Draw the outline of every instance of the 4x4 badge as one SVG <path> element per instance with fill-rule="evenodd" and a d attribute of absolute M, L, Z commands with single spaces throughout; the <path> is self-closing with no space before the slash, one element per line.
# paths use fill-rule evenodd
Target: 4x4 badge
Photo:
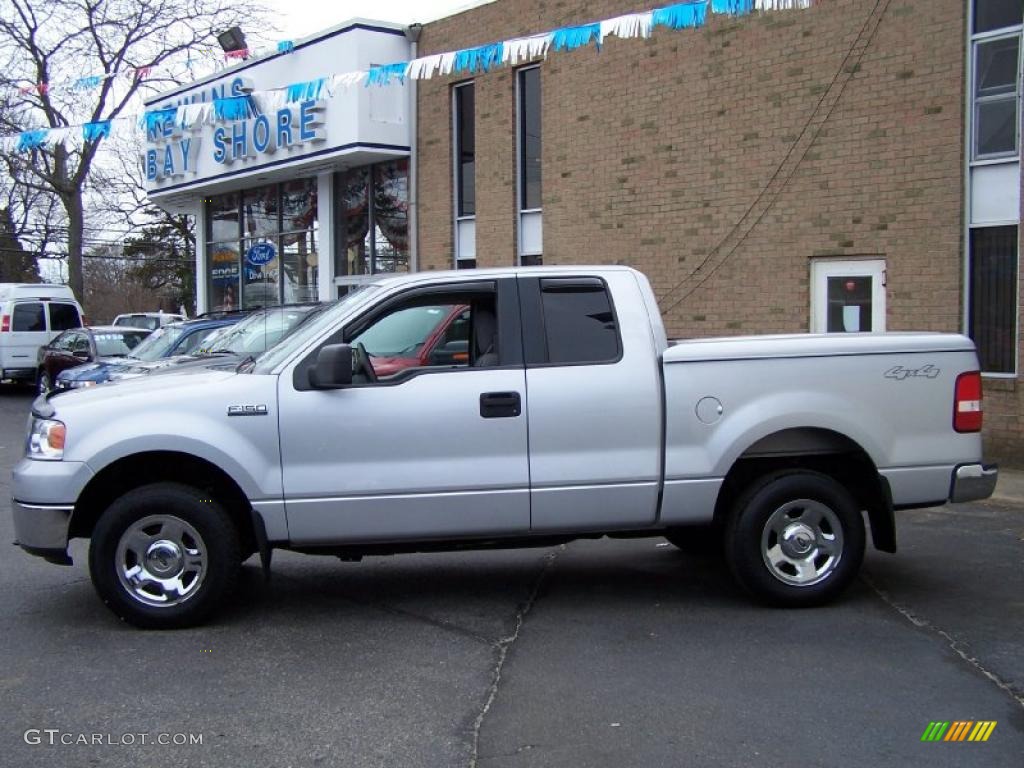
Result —
<path fill-rule="evenodd" d="M 245 416 L 268 415 L 268 407 L 264 404 L 259 405 L 231 405 L 227 407 L 227 416 Z"/>
<path fill-rule="evenodd" d="M 937 378 L 942 373 L 940 369 L 931 364 L 928 364 L 920 368 L 914 369 L 910 369 L 899 366 L 894 367 L 885 372 L 884 377 L 902 381 L 914 377 L 925 377 L 931 379 Z"/>

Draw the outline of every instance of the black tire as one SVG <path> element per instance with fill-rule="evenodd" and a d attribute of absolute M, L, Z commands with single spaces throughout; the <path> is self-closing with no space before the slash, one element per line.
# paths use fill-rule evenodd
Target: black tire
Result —
<path fill-rule="evenodd" d="M 167 629 L 194 626 L 204 621 L 234 588 L 240 564 L 239 532 L 222 506 L 197 489 L 177 483 L 157 483 L 132 490 L 118 499 L 101 515 L 92 534 L 89 555 L 90 572 L 95 589 L 105 604 L 121 619 L 140 628 Z M 169 568 L 164 574 L 173 580 L 175 571 L 184 561 L 173 556 L 160 558 L 168 552 L 167 545 L 156 542 L 177 541 L 181 544 L 179 552 L 193 553 L 193 559 L 204 563 L 191 573 L 186 565 L 177 578 L 189 594 L 170 597 L 170 604 L 155 604 L 163 590 L 156 586 L 128 586 L 123 563 L 140 563 L 130 542 L 149 542 L 147 551 L 164 547 L 146 567 Z M 122 537 L 125 537 L 125 551 L 120 551 Z M 179 528 L 183 531 L 179 537 L 173 532 Z M 137 535 L 126 538 L 128 530 Z M 157 520 L 145 526 L 145 520 Z"/>
<path fill-rule="evenodd" d="M 722 555 L 723 545 L 723 532 L 720 526 L 712 525 L 702 525 L 670 529 L 663 534 L 667 541 L 684 553 L 691 556 L 705 558 L 717 558 Z"/>
<path fill-rule="evenodd" d="M 38 372 L 35 385 L 35 390 L 37 394 L 42 395 L 48 394 L 52 387 L 52 383 L 48 374 L 45 369 L 40 369 Z"/>
<path fill-rule="evenodd" d="M 756 598 L 768 604 L 783 607 L 807 607 L 826 603 L 838 597 L 856 577 L 863 559 L 865 543 L 865 528 L 860 508 L 848 490 L 826 475 L 808 471 L 782 471 L 765 476 L 752 484 L 737 500 L 728 521 L 725 537 L 725 551 L 728 564 L 737 581 Z M 823 522 L 817 523 L 817 536 L 810 542 L 806 521 L 819 516 Z M 839 553 L 833 563 L 828 549 Z M 786 554 L 782 538 L 791 550 Z M 783 536 L 778 535 L 778 527 L 783 527 Z M 792 552 L 806 549 L 806 555 Z"/>

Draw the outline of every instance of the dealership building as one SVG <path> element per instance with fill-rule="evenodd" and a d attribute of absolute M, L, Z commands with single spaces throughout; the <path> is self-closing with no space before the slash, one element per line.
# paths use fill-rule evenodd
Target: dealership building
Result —
<path fill-rule="evenodd" d="M 146 157 L 151 200 L 169 210 L 197 217 L 198 310 L 334 298 L 374 273 L 529 264 L 626 263 L 649 275 L 672 337 L 773 333 L 925 330 L 968 332 L 978 346 L 986 379 L 986 451 L 1004 461 L 1024 464 L 1024 346 L 1019 257 L 1022 10 L 1020 0 L 819 0 L 815 3 L 757 2 L 778 9 L 735 16 L 710 14 L 697 30 L 656 27 L 643 37 L 608 36 L 572 51 L 518 47 L 527 54 L 422 79 L 392 78 L 388 84 L 349 83 L 328 91 L 308 86 L 321 78 L 459 51 L 651 10 L 622 0 L 497 0 L 420 27 L 354 20 L 297 42 L 286 51 L 252 58 L 148 102 L 149 111 L 306 84 L 268 109 L 219 116 L 191 130 L 148 130 Z"/>

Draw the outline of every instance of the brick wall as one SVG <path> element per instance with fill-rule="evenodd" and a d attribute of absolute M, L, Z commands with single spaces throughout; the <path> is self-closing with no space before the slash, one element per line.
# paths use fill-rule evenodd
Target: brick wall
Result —
<path fill-rule="evenodd" d="M 962 309 L 965 5 L 961 0 L 891 0 L 879 17 L 874 0 L 831 0 L 804 11 L 778 12 L 735 19 L 712 16 L 703 30 L 656 30 L 650 41 L 609 39 L 602 48 L 550 54 L 542 65 L 544 263 L 625 263 L 651 277 L 671 336 L 808 331 L 811 263 L 814 257 L 886 259 L 888 330 L 961 330 Z M 477 256 L 479 266 L 514 264 L 516 249 L 514 73 L 506 68 L 476 77 L 477 177 Z M 450 88 L 455 78 L 437 78 L 419 83 L 420 209 L 420 263 L 427 269 L 450 268 L 453 256 Z M 421 41 L 421 56 L 646 9 L 637 2 L 501 0 L 425 26 Z M 989 387 L 991 446 L 1004 455 L 1024 443 L 1020 389 L 1000 393 Z"/>

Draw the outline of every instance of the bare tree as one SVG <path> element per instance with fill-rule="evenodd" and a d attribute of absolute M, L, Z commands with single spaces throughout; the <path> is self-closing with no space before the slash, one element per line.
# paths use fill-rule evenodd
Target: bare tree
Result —
<path fill-rule="evenodd" d="M 184 58 L 211 59 L 217 55 L 216 33 L 239 23 L 257 30 L 265 10 L 249 2 L 244 6 L 225 0 L 26 0 L 0 0 L 0 88 L 15 95 L 0 113 L 1 128 L 6 134 L 36 128 L 60 128 L 85 122 L 94 123 L 121 117 L 141 93 L 156 91 L 192 77 L 184 68 Z M 99 142 L 89 141 L 76 146 L 60 144 L 5 156 L 12 183 L 37 193 L 54 195 L 64 211 L 69 284 L 78 296 L 84 292 L 82 260 L 86 237 L 84 190 L 95 160 Z M 87 91 L 55 86 L 91 76 L 100 76 Z"/>

